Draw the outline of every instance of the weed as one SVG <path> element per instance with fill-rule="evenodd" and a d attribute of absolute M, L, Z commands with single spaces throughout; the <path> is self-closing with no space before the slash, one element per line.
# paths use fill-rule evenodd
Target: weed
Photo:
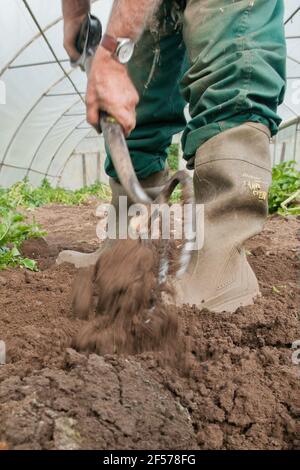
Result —
<path fill-rule="evenodd" d="M 296 162 L 292 160 L 278 164 L 273 168 L 272 177 L 272 184 L 269 193 L 269 209 L 270 213 L 277 213 L 284 215 L 300 215 L 300 209 L 299 198 L 295 197 L 287 207 L 282 207 L 282 204 L 294 195 L 296 195 L 300 188 L 300 172 L 295 168 Z"/>

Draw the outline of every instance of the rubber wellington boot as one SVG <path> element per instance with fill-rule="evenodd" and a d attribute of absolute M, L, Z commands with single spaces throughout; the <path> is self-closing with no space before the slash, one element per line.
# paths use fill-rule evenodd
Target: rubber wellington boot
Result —
<path fill-rule="evenodd" d="M 101 254 L 112 247 L 114 243 L 118 238 L 118 233 L 116 239 L 111 239 L 107 238 L 95 252 L 91 253 L 84 253 L 68 250 L 62 251 L 59 255 L 56 261 L 57 264 L 61 264 L 66 262 L 72 264 L 77 268 L 86 268 L 95 265 Z M 149 196 L 154 199 L 160 192 L 167 181 L 169 173 L 167 168 L 164 170 L 153 174 L 144 180 L 140 180 L 141 185 Z M 119 198 L 127 195 L 122 185 L 115 181 L 114 179 L 110 178 L 109 184 L 110 184 L 112 195 L 111 205 L 115 208 L 116 214 L 116 225 L 119 226 Z M 127 200 L 129 206 L 133 203 L 129 200 Z"/>
<path fill-rule="evenodd" d="M 260 293 L 257 279 L 247 260 L 244 245 L 247 240 L 261 232 L 268 213 L 268 189 L 271 182 L 270 144 L 270 134 L 268 128 L 263 125 L 254 123 L 247 123 L 226 131 L 212 138 L 199 148 L 195 158 L 194 187 L 196 204 L 204 204 L 204 243 L 201 249 L 193 252 L 192 259 L 187 273 L 176 285 L 177 295 L 177 304 L 195 304 L 199 307 L 218 312 L 226 311 L 233 312 L 239 307 L 250 305 Z"/>

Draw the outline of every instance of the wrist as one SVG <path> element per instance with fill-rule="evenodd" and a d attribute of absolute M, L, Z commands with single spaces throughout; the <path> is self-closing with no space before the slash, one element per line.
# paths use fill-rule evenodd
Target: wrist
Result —
<path fill-rule="evenodd" d="M 123 64 L 119 62 L 113 53 L 108 50 L 100 43 L 100 44 L 97 51 L 97 55 L 100 61 L 101 59 L 102 63 L 104 63 L 118 65 L 123 69 L 123 68 L 126 69 L 126 64 Z"/>
<path fill-rule="evenodd" d="M 112 36 L 107 33 L 102 36 L 101 47 L 107 51 L 113 58 L 121 64 L 126 64 L 130 61 L 132 57 L 134 52 L 135 44 L 131 39 L 122 37 L 116 37 Z"/>
<path fill-rule="evenodd" d="M 105 60 L 112 60 L 113 58 L 111 52 L 107 50 L 107 49 L 103 47 L 101 43 L 100 44 L 98 49 L 99 55 L 101 55 L 104 61 Z"/>

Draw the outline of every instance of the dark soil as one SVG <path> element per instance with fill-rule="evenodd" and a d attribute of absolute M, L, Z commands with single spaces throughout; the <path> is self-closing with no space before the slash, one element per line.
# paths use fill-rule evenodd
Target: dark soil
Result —
<path fill-rule="evenodd" d="M 300 338 L 298 310 L 299 304 L 297 238 L 299 223 L 296 218 L 272 217 L 268 222 L 263 233 L 248 244 L 249 259 L 259 279 L 263 296 L 252 306 L 240 309 L 234 314 L 216 314 L 186 306 L 182 309 L 172 308 L 182 323 L 185 337 L 190 346 L 190 373 L 188 377 L 180 373 L 171 365 L 162 365 L 161 353 L 152 352 L 131 356 L 81 354 L 70 348 L 72 340 L 86 325 L 86 320 L 75 318 L 71 311 L 71 288 L 76 271 L 69 265 L 55 266 L 55 258 L 61 249 L 79 249 L 92 252 L 97 246 L 95 206 L 79 207 L 54 206 L 38 209 L 36 217 L 48 231 L 47 241 L 29 243 L 23 248 L 26 255 L 34 254 L 41 269 L 37 274 L 18 270 L 0 271 L 0 339 L 7 343 L 7 364 L 0 367 L 0 449 L 269 449 L 300 449 L 300 368 L 292 364 L 292 343 Z"/>

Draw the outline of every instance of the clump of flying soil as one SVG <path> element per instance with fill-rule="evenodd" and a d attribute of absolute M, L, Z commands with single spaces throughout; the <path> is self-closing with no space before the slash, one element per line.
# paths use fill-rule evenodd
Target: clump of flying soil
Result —
<path fill-rule="evenodd" d="M 77 316 L 88 320 L 86 325 L 73 341 L 73 345 L 76 349 L 101 354 L 137 354 L 147 351 L 163 350 L 165 359 L 177 356 L 183 351 L 183 347 L 179 347 L 180 331 L 179 321 L 173 310 L 163 303 L 163 295 L 173 295 L 169 282 L 160 284 L 158 275 L 160 258 L 159 248 L 153 244 L 145 244 L 138 240 L 129 239 L 116 242 L 114 246 L 101 254 L 95 267 L 80 271 L 74 284 L 73 291 L 73 310 Z M 169 255 L 172 272 L 176 264 L 175 247 L 170 243 Z"/>

